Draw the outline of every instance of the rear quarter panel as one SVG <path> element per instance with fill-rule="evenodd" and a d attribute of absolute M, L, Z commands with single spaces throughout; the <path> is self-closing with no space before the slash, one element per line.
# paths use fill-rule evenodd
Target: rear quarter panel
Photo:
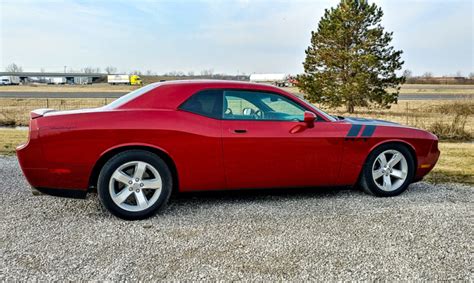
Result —
<path fill-rule="evenodd" d="M 122 146 L 128 146 L 132 145 L 153 147 L 167 153 L 173 160 L 177 168 L 179 181 L 181 190 L 193 190 L 218 187 L 222 188 L 224 184 L 223 164 L 221 158 L 220 121 L 181 111 L 163 110 L 117 110 L 104 112 L 46 117 L 42 121 L 40 136 L 44 158 L 49 169 L 50 187 L 56 188 L 87 189 L 89 177 L 95 164 L 99 158 L 109 150 Z"/>

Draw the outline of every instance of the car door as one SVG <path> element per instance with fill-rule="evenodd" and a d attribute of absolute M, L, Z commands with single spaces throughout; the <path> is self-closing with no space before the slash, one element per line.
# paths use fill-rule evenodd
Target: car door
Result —
<path fill-rule="evenodd" d="M 224 90 L 223 106 L 224 110 L 222 125 L 223 154 L 227 187 L 231 189 L 248 188 L 297 187 L 330 185 L 337 175 L 339 167 L 342 141 L 339 137 L 335 127 L 330 122 L 316 121 L 313 128 L 305 128 L 302 121 L 304 113 L 307 109 L 295 101 L 276 93 L 244 90 Z"/>

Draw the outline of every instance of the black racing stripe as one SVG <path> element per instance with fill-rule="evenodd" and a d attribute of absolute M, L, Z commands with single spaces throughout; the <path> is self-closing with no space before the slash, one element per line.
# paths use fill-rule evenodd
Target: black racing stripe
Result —
<path fill-rule="evenodd" d="M 358 134 L 362 126 L 363 125 L 353 124 L 349 131 L 348 130 L 347 137 L 356 137 Z"/>
<path fill-rule="evenodd" d="M 366 125 L 361 135 L 363 137 L 371 137 L 375 130 L 376 126 L 374 125 Z"/>

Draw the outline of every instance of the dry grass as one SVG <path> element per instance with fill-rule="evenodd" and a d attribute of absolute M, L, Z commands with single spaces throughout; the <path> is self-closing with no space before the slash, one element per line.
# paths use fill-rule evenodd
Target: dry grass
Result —
<path fill-rule="evenodd" d="M 98 84 L 86 85 L 30 85 L 8 86 L 4 86 L 0 87 L 0 91 L 17 92 L 127 92 L 138 88 L 137 86 L 119 85 L 110 85 L 106 83 L 96 83 Z M 405 94 L 424 94 L 428 93 L 443 94 L 474 94 L 474 85 L 448 85 L 418 84 L 406 84 L 401 87 L 400 93 Z M 299 89 L 295 87 L 283 88 L 283 89 L 294 93 L 299 93 Z"/>
<path fill-rule="evenodd" d="M 49 99 L 25 98 L 26 99 L 8 98 L 0 98 L 0 126 L 24 126 L 28 125 L 29 119 L 29 114 L 32 110 L 40 108 L 50 108 L 58 110 L 69 110 L 85 108 L 92 108 L 104 106 L 104 105 L 113 101 L 113 98 L 75 99 L 61 99 L 57 98 Z"/>
<path fill-rule="evenodd" d="M 471 94 L 474 95 L 474 85 L 452 85 L 418 84 L 404 84 L 400 90 L 400 94 L 438 94 L 442 95 L 451 94 L 457 95 L 462 94 L 467 95 Z M 296 87 L 283 88 L 283 89 L 293 93 L 299 94 L 300 90 Z"/>
<path fill-rule="evenodd" d="M 436 183 L 449 182 L 459 182 L 471 184 L 474 184 L 474 143 L 440 143 L 439 145 L 441 153 L 440 159 L 432 172 L 427 176 L 426 180 Z M 27 141 L 27 131 L 23 130 L 9 129 L 0 129 L 0 155 L 11 155 L 15 153 L 15 147 Z"/>
<path fill-rule="evenodd" d="M 474 138 L 474 99 L 468 100 L 434 100 L 436 101 L 422 100 L 404 101 L 394 105 L 389 109 L 356 109 L 355 113 L 350 114 L 345 111 L 344 107 L 333 109 L 329 109 L 321 108 L 332 114 L 347 116 L 361 117 L 387 120 L 403 124 L 417 127 L 431 131 L 438 135 L 441 139 L 456 140 L 468 140 Z M 64 110 L 99 107 L 111 102 L 114 99 L 45 99 L 29 98 L 25 99 L 7 98 L 0 98 L 0 126 L 28 125 L 29 112 L 38 108 L 51 108 L 59 110 Z"/>
<path fill-rule="evenodd" d="M 9 155 L 14 154 L 15 150 L 16 147 L 21 144 L 26 142 L 27 140 L 28 135 L 28 131 L 23 130 L 9 129 L 0 129 L 0 155 Z"/>
<path fill-rule="evenodd" d="M 439 147 L 441 152 L 440 158 L 434 169 L 426 178 L 426 180 L 434 183 L 449 182 L 456 182 L 474 184 L 474 143 L 439 143 Z"/>

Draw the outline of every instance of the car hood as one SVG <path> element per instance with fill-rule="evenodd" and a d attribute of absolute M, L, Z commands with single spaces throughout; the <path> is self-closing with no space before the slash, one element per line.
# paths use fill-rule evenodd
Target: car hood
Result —
<path fill-rule="evenodd" d="M 340 117 L 340 121 L 344 123 L 349 123 L 352 125 L 349 130 L 346 137 L 372 137 L 377 127 L 381 126 L 384 127 L 393 127 L 400 128 L 413 129 L 419 131 L 419 129 L 414 128 L 396 123 L 388 121 L 372 119 L 361 118 L 355 117 Z"/>
<path fill-rule="evenodd" d="M 391 126 L 406 127 L 406 126 L 393 122 L 382 120 L 375 119 L 371 119 L 356 117 L 344 117 L 343 120 L 352 124 L 366 125 L 385 126 Z"/>

